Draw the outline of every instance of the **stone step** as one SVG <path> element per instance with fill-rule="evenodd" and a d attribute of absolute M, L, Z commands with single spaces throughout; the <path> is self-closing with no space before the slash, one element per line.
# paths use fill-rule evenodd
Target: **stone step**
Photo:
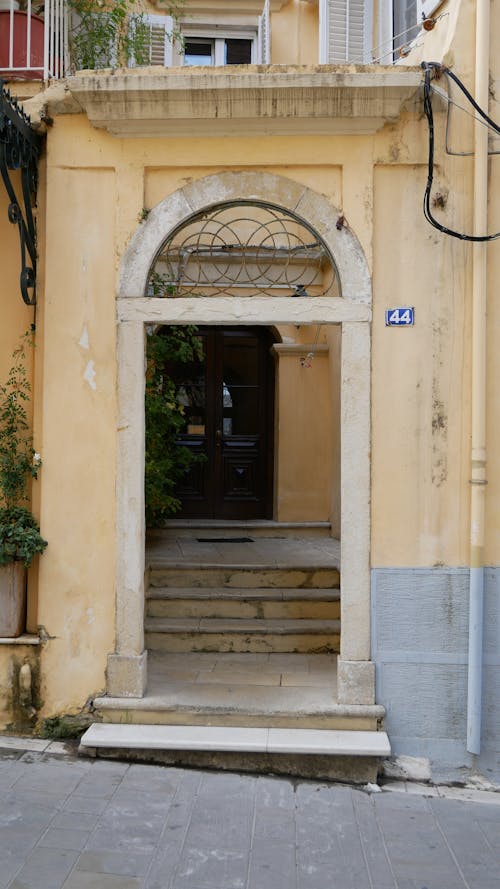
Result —
<path fill-rule="evenodd" d="M 384 714 L 384 708 L 378 705 L 353 705 L 339 704 L 336 699 L 337 661 L 335 654 L 183 652 L 150 653 L 148 657 L 148 681 L 145 696 L 138 698 L 96 697 L 93 701 L 97 719 L 112 723 L 171 724 L 237 727 L 319 728 L 376 731 Z"/>
<path fill-rule="evenodd" d="M 145 621 L 146 645 L 151 651 L 266 652 L 283 652 L 318 653 L 338 652 L 340 643 L 340 620 L 283 620 L 184 618 L 149 618 Z"/>
<path fill-rule="evenodd" d="M 184 562 L 176 563 L 155 559 L 148 562 L 148 578 L 150 587 L 225 588 L 266 588 L 298 588 L 302 589 L 331 588 L 338 589 L 340 585 L 340 575 L 338 569 L 330 566 L 326 567 L 265 565 L 245 565 L 239 564 L 231 565 L 188 563 Z"/>
<path fill-rule="evenodd" d="M 230 538 L 234 537 L 269 538 L 281 538 L 298 539 L 316 537 L 331 537 L 331 526 L 329 522 L 282 522 L 266 520 L 244 520 L 240 521 L 172 519 L 166 521 L 164 529 L 156 529 L 148 532 L 148 541 L 155 542 L 177 538 Z"/>
<path fill-rule="evenodd" d="M 338 704 L 335 698 L 335 675 L 331 685 L 326 687 L 324 679 L 318 680 L 318 686 L 311 685 L 307 687 L 245 684 L 239 682 L 213 683 L 166 680 L 140 698 L 117 698 L 108 696 L 96 697 L 93 702 L 97 717 L 108 723 L 127 723 L 211 725 L 241 727 L 245 726 L 295 728 L 299 724 L 305 728 L 330 728 L 338 730 L 376 730 L 386 710 L 378 705 L 352 705 Z"/>
<path fill-rule="evenodd" d="M 340 601 L 340 590 L 336 588 L 287 588 L 273 587 L 269 588 L 197 587 L 150 587 L 147 593 L 148 600 L 203 600 L 212 599 L 232 601 L 267 600 L 276 602 L 285 601 L 300 601 L 305 600 L 309 602 L 317 601 L 334 602 Z"/>
<path fill-rule="evenodd" d="M 172 588 L 152 588 L 146 602 L 146 617 L 173 618 L 198 618 L 281 619 L 305 619 L 328 620 L 340 618 L 340 594 L 338 590 L 315 590 L 307 591 L 307 598 L 304 590 L 247 590 Z"/>
<path fill-rule="evenodd" d="M 145 621 L 145 631 L 169 633 L 184 632 L 229 633 L 233 632 L 281 635 L 303 633 L 313 634 L 338 633 L 340 629 L 340 622 L 336 620 L 283 620 L 234 619 L 176 618 L 167 619 L 157 618 L 150 618 Z"/>
<path fill-rule="evenodd" d="M 360 783 L 376 780 L 380 759 L 390 756 L 391 750 L 388 736 L 384 731 L 280 728 L 272 727 L 196 725 L 106 724 L 94 723 L 81 738 L 80 749 L 82 755 L 114 757 L 182 765 L 262 772 L 269 772 Z"/>
<path fill-rule="evenodd" d="M 91 748 L 105 747 L 147 749 L 235 751 L 257 751 L 271 753 L 289 753 L 355 756 L 390 756 L 391 748 L 387 734 L 383 731 L 340 731 L 320 729 L 283 729 L 271 727 L 247 727 L 131 724 L 121 725 L 94 723 L 83 735 L 80 743 L 82 747 Z"/>

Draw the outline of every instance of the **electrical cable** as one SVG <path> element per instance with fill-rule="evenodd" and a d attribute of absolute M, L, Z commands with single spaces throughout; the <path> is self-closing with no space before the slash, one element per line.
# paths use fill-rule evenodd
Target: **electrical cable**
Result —
<path fill-rule="evenodd" d="M 427 118 L 429 134 L 428 177 L 423 202 L 423 208 L 424 216 L 431 225 L 443 233 L 460 240 L 471 242 L 487 242 L 500 238 L 500 232 L 490 235 L 470 235 L 459 232 L 442 225 L 433 215 L 431 210 L 430 199 L 434 173 L 434 122 L 432 104 L 432 97 L 431 74 L 434 69 L 452 75 L 448 69 L 435 62 L 422 62 L 421 66 L 424 70 L 424 112 Z M 456 81 L 459 86 L 478 112 L 496 132 L 500 133 L 500 128 L 477 104 L 457 77 L 453 75 L 452 79 Z"/>
<path fill-rule="evenodd" d="M 395 49 L 394 46 L 394 42 L 400 38 L 405 37 L 412 31 L 419 29 L 412 39 L 416 38 L 420 32 L 421 29 L 416 23 L 403 31 L 385 40 L 373 48 L 372 52 L 375 53 L 383 47 L 387 45 L 390 47 L 377 58 L 371 58 L 370 64 L 375 63 L 386 56 L 393 56 L 395 52 L 399 52 L 397 51 L 407 44 L 403 43 L 401 46 Z M 354 64 L 363 64 L 363 59 L 359 57 L 356 59 L 349 59 L 349 63 Z"/>
<path fill-rule="evenodd" d="M 493 130 L 500 134 L 500 126 L 495 123 L 481 108 L 459 78 L 454 73 L 451 69 L 444 67 L 442 69 L 446 76 L 452 79 L 457 85 L 480 115 L 489 125 Z M 433 66 L 438 63 L 428 63 Z"/>
<path fill-rule="evenodd" d="M 384 58 L 388 55 L 394 56 L 397 55 L 401 58 L 405 58 L 411 51 L 417 48 L 424 46 L 424 42 L 415 43 L 412 41 L 409 43 L 403 43 L 398 47 L 394 47 L 393 51 L 388 51 L 379 57 L 372 60 L 371 64 L 377 64 Z M 402 52 L 407 49 L 409 52 Z M 398 59 L 394 64 L 397 64 Z"/>
<path fill-rule="evenodd" d="M 393 35 L 379 43 L 377 46 L 373 47 L 372 51 L 373 55 L 386 46 L 389 46 L 380 56 L 371 58 L 370 64 L 376 63 L 387 56 L 392 58 L 403 48 L 410 45 L 419 35 L 422 30 L 423 21 L 427 21 L 423 17 L 422 23 L 416 23 L 397 34 Z M 409 33 L 417 31 L 409 42 L 403 43 L 396 47 L 394 45 L 395 41 L 402 37 L 406 37 Z M 436 24 L 442 18 L 448 16 L 450 12 L 445 12 L 433 19 L 426 19 Z M 358 57 L 353 59 L 349 59 L 347 63 L 354 64 L 363 64 L 365 59 Z M 424 44 L 418 44 L 414 46 L 421 46 Z"/>
<path fill-rule="evenodd" d="M 451 156 L 464 157 L 473 156 L 475 151 L 465 151 L 461 152 L 452 150 L 449 143 L 450 107 L 454 106 L 470 117 L 475 121 L 479 123 L 488 129 L 492 130 L 491 126 L 482 119 L 466 109 L 466 108 L 450 98 L 449 92 L 446 93 L 431 83 L 431 88 L 434 93 L 442 98 L 448 103 L 445 140 L 446 153 Z M 492 156 L 500 154 L 500 149 L 488 151 L 488 155 Z"/>
<path fill-rule="evenodd" d="M 301 358 L 300 361 L 301 366 L 307 369 L 312 367 L 312 363 L 314 359 L 317 348 L 319 338 L 322 325 L 318 325 L 314 341 L 312 345 L 311 349 L 306 356 Z"/>

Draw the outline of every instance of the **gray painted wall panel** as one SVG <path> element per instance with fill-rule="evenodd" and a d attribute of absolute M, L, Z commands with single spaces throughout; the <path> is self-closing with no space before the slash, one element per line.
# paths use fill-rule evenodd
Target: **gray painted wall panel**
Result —
<path fill-rule="evenodd" d="M 467 654 L 468 613 L 467 608 L 469 579 L 467 570 L 457 571 L 451 575 L 439 569 L 394 569 L 387 571 L 376 570 L 376 620 L 377 632 L 374 638 L 375 650 L 386 652 L 401 650 L 403 641 L 405 650 L 458 654 Z M 399 607 L 394 608 L 395 601 Z"/>
<path fill-rule="evenodd" d="M 500 668 L 497 666 L 487 665 L 484 670 L 483 677 L 483 710 L 482 733 L 484 748 L 495 752 L 500 756 Z"/>
<path fill-rule="evenodd" d="M 484 646 L 485 660 L 494 663 L 499 661 L 500 643 L 500 570 L 487 569 L 485 581 L 486 585 L 486 593 L 484 607 Z"/>
<path fill-rule="evenodd" d="M 379 679 L 384 696 L 383 702 L 387 712 L 387 723 L 396 735 L 418 738 L 447 738 L 457 740 L 463 739 L 466 734 L 466 715 L 464 705 L 464 697 L 467 687 L 467 666 L 428 664 L 423 665 L 390 663 L 381 665 Z"/>
<path fill-rule="evenodd" d="M 466 752 L 467 659 L 468 637 L 468 595 L 469 571 L 463 568 L 379 569 L 372 570 L 372 657 L 376 666 L 376 700 L 387 708 L 386 725 L 395 754 L 429 757 L 435 776 L 446 771 L 447 776 L 463 777 L 465 769 L 483 770 L 491 780 L 500 780 L 500 568 L 487 568 L 485 594 L 482 753 L 478 760 Z"/>

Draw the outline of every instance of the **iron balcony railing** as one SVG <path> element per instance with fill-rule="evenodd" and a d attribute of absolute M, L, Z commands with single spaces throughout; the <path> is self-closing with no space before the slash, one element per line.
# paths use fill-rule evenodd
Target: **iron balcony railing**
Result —
<path fill-rule="evenodd" d="M 0 77 L 4 80 L 35 80 L 45 81 L 62 78 L 71 73 L 70 44 L 70 28 L 78 24 L 78 19 L 69 7 L 68 0 L 0 0 Z M 270 0 L 263 0 L 263 5 L 256 32 L 256 61 L 266 64 L 270 62 Z M 170 35 L 165 32 L 172 27 L 172 18 L 166 15 L 164 28 L 159 27 L 158 17 L 145 14 L 145 20 L 151 30 L 152 48 L 155 39 L 162 39 L 171 52 L 172 41 Z M 102 68 L 113 64 L 113 52 L 111 58 L 103 62 Z M 129 63 L 132 67 L 134 63 L 132 56 Z"/>
<path fill-rule="evenodd" d="M 0 0 L 0 78 L 7 80 L 37 80 L 44 81 L 66 77 L 70 72 L 70 42 L 75 43 L 74 36 L 78 31 L 80 19 L 71 10 L 68 0 Z M 373 58 L 370 17 L 365 15 L 367 0 L 319 0 L 319 29 L 320 63 L 335 64 L 351 63 L 388 62 L 395 60 L 395 37 L 391 35 L 384 44 L 384 53 L 378 58 Z M 151 50 L 151 64 L 158 64 L 154 50 L 163 64 L 172 64 L 166 58 L 173 55 L 171 33 L 173 19 L 169 16 L 145 14 L 145 22 L 150 27 Z M 271 25 L 270 0 L 261 0 L 262 4 L 255 35 L 255 60 L 261 64 L 269 64 L 271 60 Z M 397 37 L 411 40 L 420 28 L 420 22 Z M 113 51 L 107 59 L 102 58 L 102 67 L 113 66 Z M 108 11 L 105 3 L 96 15 L 107 15 Z M 134 66 L 134 55 L 132 51 L 128 65 Z M 436 4 L 437 0 L 425 0 L 424 5 Z M 351 15 L 351 2 L 358 13 Z M 78 52 L 72 66 L 78 66 Z M 70 28 L 74 39 L 70 41 Z"/>

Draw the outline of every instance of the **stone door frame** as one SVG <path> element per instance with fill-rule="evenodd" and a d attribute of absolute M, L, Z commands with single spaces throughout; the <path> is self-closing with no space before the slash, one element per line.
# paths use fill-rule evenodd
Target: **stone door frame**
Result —
<path fill-rule="evenodd" d="M 144 649 L 144 580 L 145 558 L 144 486 L 144 425 L 145 331 L 146 324 L 178 324 L 263 326 L 337 324 L 342 327 L 341 392 L 341 649 L 338 665 L 338 701 L 347 704 L 370 704 L 374 702 L 374 671 L 370 656 L 370 464 L 371 283 L 367 262 L 359 242 L 349 229 L 335 227 L 340 212 L 327 198 L 296 182 L 274 174 L 259 172 L 232 172 L 212 175 L 191 183 L 164 199 L 138 228 L 127 247 L 121 266 L 117 298 L 117 377 L 118 395 L 116 517 L 117 537 L 116 560 L 116 627 L 115 652 L 108 656 L 107 695 L 119 697 L 143 697 L 147 679 L 147 653 Z M 342 296 L 310 298 L 264 297 L 153 298 L 144 296 L 149 271 L 167 235 L 196 212 L 223 201 L 254 200 L 270 202 L 298 215 L 318 232 L 334 257 L 340 278 Z"/>

